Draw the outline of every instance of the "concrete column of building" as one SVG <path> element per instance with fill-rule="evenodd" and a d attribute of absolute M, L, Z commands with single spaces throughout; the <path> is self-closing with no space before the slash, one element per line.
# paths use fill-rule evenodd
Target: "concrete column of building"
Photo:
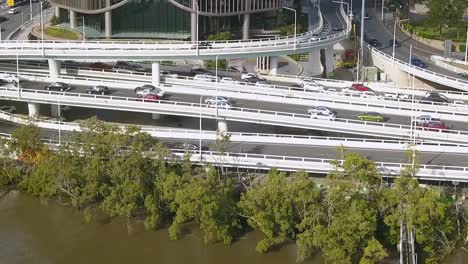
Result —
<path fill-rule="evenodd" d="M 152 85 L 157 86 L 161 85 L 160 84 L 160 64 L 158 63 L 152 63 Z"/>
<path fill-rule="evenodd" d="M 56 81 L 60 76 L 61 66 L 61 61 L 52 59 L 48 59 L 49 69 L 49 74 L 52 81 Z"/>
<path fill-rule="evenodd" d="M 197 11 L 198 7 L 197 0 L 192 0 L 192 6 L 194 11 L 195 9 L 195 12 L 191 13 L 191 41 L 194 42 L 198 41 L 198 35 L 197 28 L 198 30 L 197 23 L 198 22 L 197 19 L 198 19 L 196 11 Z"/>
<path fill-rule="evenodd" d="M 325 61 L 326 71 L 327 77 L 333 77 L 334 73 L 333 71 L 334 67 L 334 54 L 333 45 L 331 45 L 327 47 L 325 51 Z"/>
<path fill-rule="evenodd" d="M 59 20 L 60 16 L 60 8 L 56 6 L 54 8 L 54 12 L 55 18 L 56 16 Z"/>
<path fill-rule="evenodd" d="M 77 16 L 75 11 L 70 10 L 69 12 L 70 26 L 71 29 L 75 29 L 77 26 Z"/>
<path fill-rule="evenodd" d="M 227 121 L 225 120 L 218 120 L 218 135 L 223 135 L 227 133 L 228 131 Z"/>
<path fill-rule="evenodd" d="M 243 24 L 242 39 L 245 40 L 249 39 L 250 20 L 250 14 L 245 14 L 244 17 Z"/>
<path fill-rule="evenodd" d="M 28 113 L 30 117 L 37 117 L 39 115 L 40 105 L 39 103 L 28 103 Z"/>
<path fill-rule="evenodd" d="M 323 72 L 323 67 L 320 58 L 320 49 L 318 48 L 314 49 L 312 49 L 309 54 L 309 71 L 310 71 L 312 75 L 321 75 Z"/>
<path fill-rule="evenodd" d="M 274 56 L 270 57 L 270 74 L 273 75 L 277 75 L 278 69 L 278 58 L 277 56 Z"/>
<path fill-rule="evenodd" d="M 112 11 L 108 11 L 104 13 L 105 21 L 105 37 L 107 38 L 111 38 L 112 36 Z M 106 0 L 106 6 L 109 7 L 111 6 L 111 0 Z"/>

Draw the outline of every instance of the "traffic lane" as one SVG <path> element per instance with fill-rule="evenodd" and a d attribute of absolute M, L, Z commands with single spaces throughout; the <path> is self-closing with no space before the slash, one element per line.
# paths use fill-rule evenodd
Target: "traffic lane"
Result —
<path fill-rule="evenodd" d="M 234 105 L 236 107 L 248 108 L 290 113 L 307 114 L 307 109 L 316 106 L 320 106 L 320 104 L 311 105 L 310 107 L 298 106 L 285 104 L 265 102 L 254 100 L 247 100 L 233 99 Z M 201 98 L 203 104 L 207 96 L 201 96 L 182 94 L 167 94 L 164 100 L 175 101 L 179 101 L 193 103 L 199 103 Z M 337 113 L 337 118 L 357 120 L 359 115 L 367 111 L 356 111 L 338 110 L 334 109 Z M 391 115 L 383 115 L 387 118 L 385 122 L 388 123 L 404 125 L 410 125 L 410 117 Z M 136 98 L 134 91 L 130 89 L 124 89 L 112 88 L 110 95 L 114 96 L 131 97 Z M 468 123 L 449 121 L 445 121 L 445 124 L 450 128 L 456 130 L 468 131 Z M 31 89 L 44 89 L 44 85 L 40 83 L 30 82 L 25 82 L 21 84 L 24 88 Z M 92 86 L 75 86 L 68 92 L 86 93 L 86 89 Z M 219 96 L 223 96 L 221 92 Z"/>
<path fill-rule="evenodd" d="M 21 26 L 22 22 L 26 22 L 30 19 L 30 15 L 29 6 L 22 5 L 18 7 L 18 11 L 20 11 L 16 14 L 9 14 L 8 11 L 2 14 L 7 20 L 3 22 L 2 23 L 2 39 L 5 39 L 8 35 L 19 27 Z M 33 15 L 35 14 L 33 8 Z"/>
<path fill-rule="evenodd" d="M 225 152 L 235 152 L 257 154 L 285 156 L 324 159 L 337 159 L 341 156 L 335 147 L 309 146 L 302 146 L 286 144 L 277 144 L 239 143 L 229 142 L 226 146 Z M 357 148 L 347 148 L 348 151 L 360 154 L 374 161 L 382 162 L 407 163 L 407 158 L 406 151 L 381 150 Z M 420 152 L 420 164 L 448 166 L 468 166 L 466 159 L 466 155 L 460 154 L 436 153 Z M 49 129 L 41 129 L 41 137 L 47 139 L 67 141 L 74 132 L 53 130 Z M 199 144 L 199 140 L 160 139 L 159 140 L 169 148 L 173 148 L 180 143 L 186 143 Z M 9 134 L 19 127 L 19 125 L 9 123 L 4 121 L 0 121 L 0 132 Z M 211 140 L 202 140 L 202 149 L 217 150 L 216 142 Z"/>
<path fill-rule="evenodd" d="M 231 142 L 226 145 L 225 152 L 232 152 L 284 156 L 290 156 L 307 158 L 328 159 L 340 159 L 341 155 L 337 148 L 338 147 L 305 146 L 286 144 L 273 144 L 243 143 Z M 406 150 L 380 150 L 360 148 L 346 148 L 348 151 L 357 153 L 372 160 L 380 162 L 399 163 L 407 163 L 408 159 Z M 419 163 L 430 165 L 455 166 L 468 166 L 466 159 L 466 154 L 457 154 L 426 152 L 420 152 Z M 163 141 L 167 147 L 172 148 L 181 143 L 190 143 L 198 145 L 200 140 L 187 140 L 165 139 Z M 209 141 L 202 141 L 202 149 L 208 149 L 216 152 L 217 147 L 216 142 L 207 140 Z"/>

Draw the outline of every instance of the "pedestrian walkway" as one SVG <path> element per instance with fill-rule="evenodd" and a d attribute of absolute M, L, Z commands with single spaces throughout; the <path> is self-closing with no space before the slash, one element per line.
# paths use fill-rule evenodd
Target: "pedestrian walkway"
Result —
<path fill-rule="evenodd" d="M 29 20 L 24 23 L 21 27 L 14 31 L 13 32 L 7 39 L 12 40 L 28 40 L 28 37 L 33 28 L 34 27 L 40 25 L 40 15 L 35 15 L 32 20 Z M 52 9 L 48 8 L 50 9 L 43 10 L 43 19 L 45 26 L 49 22 L 53 15 L 54 15 Z"/>

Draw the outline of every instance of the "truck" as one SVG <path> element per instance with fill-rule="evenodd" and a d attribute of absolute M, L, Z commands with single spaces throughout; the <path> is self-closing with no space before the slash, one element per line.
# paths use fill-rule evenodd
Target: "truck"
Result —
<path fill-rule="evenodd" d="M 7 3 L 7 6 L 11 8 L 12 7 L 16 7 L 22 4 L 27 2 L 27 0 L 7 0 L 6 5 Z"/>

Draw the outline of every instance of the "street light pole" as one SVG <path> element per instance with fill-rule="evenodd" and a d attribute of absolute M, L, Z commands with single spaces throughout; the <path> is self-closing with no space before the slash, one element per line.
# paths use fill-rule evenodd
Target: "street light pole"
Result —
<path fill-rule="evenodd" d="M 467 35 L 466 39 L 465 50 L 465 66 L 467 65 L 468 57 L 468 26 L 467 28 L 467 32 L 466 36 Z"/>
<path fill-rule="evenodd" d="M 410 45 L 409 56 L 409 62 L 408 60 L 409 65 L 412 65 L 411 61 L 412 55 L 412 45 Z"/>
<path fill-rule="evenodd" d="M 80 16 L 82 17 L 78 17 L 78 19 L 81 18 L 82 20 L 83 34 L 83 40 L 84 42 L 86 38 L 85 25 L 85 20 L 84 16 Z"/>
<path fill-rule="evenodd" d="M 40 14 L 41 30 L 41 37 L 43 43 L 44 41 L 44 26 L 43 15 L 43 11 L 42 2 L 39 3 L 40 7 Z"/>
<path fill-rule="evenodd" d="M 30 18 L 31 22 L 33 18 L 33 11 L 32 0 L 30 0 Z"/>
<path fill-rule="evenodd" d="M 296 10 L 292 8 L 282 6 L 284 7 L 281 8 L 289 10 L 294 12 L 294 50 L 296 50 L 296 43 L 297 27 L 297 14 Z"/>
<path fill-rule="evenodd" d="M 365 18 L 364 20 L 365 14 L 365 0 L 362 0 L 361 13 L 361 23 L 360 36 L 361 34 L 360 44 L 361 48 L 360 53 L 361 61 L 360 59 L 361 64 L 363 64 L 363 59 L 364 59 L 363 55 L 364 41 L 364 26 Z M 362 66 L 362 65 L 358 65 L 358 67 Z M 358 69 L 359 71 L 359 68 Z"/>
<path fill-rule="evenodd" d="M 397 20 L 399 19 L 395 20 L 394 24 L 393 37 L 393 44 L 392 55 L 392 59 L 394 59 L 395 55 L 395 50 L 396 34 L 396 24 L 402 22 L 402 21 L 406 21 L 410 19 Z"/>
<path fill-rule="evenodd" d="M 384 21 L 384 6 L 385 0 L 382 0 L 381 16 L 381 20 Z"/>

